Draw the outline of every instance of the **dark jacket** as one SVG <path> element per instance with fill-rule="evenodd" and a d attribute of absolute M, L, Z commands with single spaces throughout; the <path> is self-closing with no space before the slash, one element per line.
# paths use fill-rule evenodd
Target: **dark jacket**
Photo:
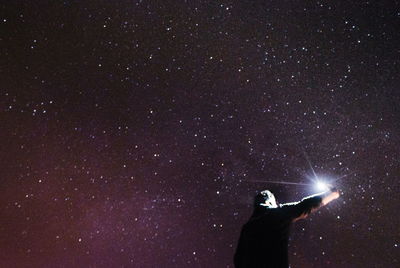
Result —
<path fill-rule="evenodd" d="M 256 206 L 254 212 L 248 222 L 243 226 L 234 258 L 234 263 L 236 268 L 288 268 L 288 243 L 290 227 L 292 223 L 298 219 L 304 218 L 321 205 L 322 199 L 320 196 L 314 196 L 303 199 L 301 202 L 284 204 L 276 208 L 271 208 L 259 205 Z"/>

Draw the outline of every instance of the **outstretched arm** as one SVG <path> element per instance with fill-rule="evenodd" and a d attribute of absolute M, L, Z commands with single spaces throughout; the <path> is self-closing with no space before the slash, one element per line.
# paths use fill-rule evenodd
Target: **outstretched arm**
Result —
<path fill-rule="evenodd" d="M 282 205 L 282 209 L 284 209 L 288 215 L 293 221 L 297 221 L 297 220 L 306 218 L 310 214 L 318 209 L 323 206 L 338 198 L 339 196 L 339 191 L 335 188 L 331 188 L 330 190 L 325 192 L 309 196 L 304 198 L 299 202 L 294 203 L 290 203 Z"/>

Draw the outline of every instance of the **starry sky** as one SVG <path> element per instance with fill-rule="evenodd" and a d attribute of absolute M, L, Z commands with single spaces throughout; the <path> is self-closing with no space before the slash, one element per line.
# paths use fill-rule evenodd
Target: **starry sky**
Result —
<path fill-rule="evenodd" d="M 400 263 L 400 180 L 400 138 L 399 45 L 400 5 L 398 1 L 290 1 L 286 0 L 200 1 L 171 0 L 159 1 L 133 0 L 105 1 L 41 1 L 2 1 L 0 5 L 0 99 L 0 267 L 233 267 L 233 256 L 241 227 L 251 215 L 253 197 L 258 190 L 271 189 L 281 203 L 299 200 L 316 192 L 312 185 L 272 184 L 267 180 L 309 184 L 313 169 L 318 176 L 334 183 L 342 192 L 342 197 L 305 220 L 294 223 L 289 252 L 291 265 L 296 268 L 345 267 L 398 267 Z"/>

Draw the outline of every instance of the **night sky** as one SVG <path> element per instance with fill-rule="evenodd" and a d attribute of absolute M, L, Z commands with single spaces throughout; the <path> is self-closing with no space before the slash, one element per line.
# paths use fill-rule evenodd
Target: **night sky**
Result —
<path fill-rule="evenodd" d="M 396 1 L 206 1 L 162 0 L 77 1 L 0 1 L 0 267 L 233 267 L 233 256 L 241 228 L 251 214 L 253 197 L 259 190 L 270 189 L 281 203 L 295 201 L 316 192 L 312 185 L 274 184 L 265 181 L 307 183 L 316 176 L 331 182 L 342 191 L 342 196 L 305 220 L 296 222 L 292 228 L 289 255 L 292 268 L 309 268 L 400 267 L 400 135 L 400 48 L 400 3 Z"/>

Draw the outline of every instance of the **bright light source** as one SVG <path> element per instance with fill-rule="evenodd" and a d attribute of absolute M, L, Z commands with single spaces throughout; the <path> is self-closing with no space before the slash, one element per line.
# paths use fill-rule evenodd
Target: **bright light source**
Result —
<path fill-rule="evenodd" d="M 329 190 L 329 185 L 326 183 L 322 181 L 318 181 L 315 183 L 315 187 L 317 191 L 325 191 Z"/>

